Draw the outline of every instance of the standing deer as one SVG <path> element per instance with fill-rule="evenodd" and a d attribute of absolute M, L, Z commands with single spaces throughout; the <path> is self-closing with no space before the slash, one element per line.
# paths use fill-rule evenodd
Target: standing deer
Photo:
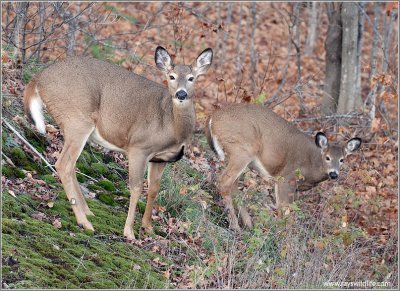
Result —
<path fill-rule="evenodd" d="M 205 74 L 212 62 L 213 53 L 210 48 L 203 51 L 192 65 L 174 65 L 168 52 L 160 46 L 155 51 L 155 64 L 164 74 L 168 84 L 168 88 L 146 78 L 128 71 L 116 65 L 91 58 L 81 57 L 68 58 L 50 66 L 38 74 L 27 86 L 24 97 L 24 103 L 27 114 L 33 119 L 38 130 L 45 135 L 45 126 L 42 110 L 43 103 L 64 132 L 64 147 L 55 166 L 73 210 L 78 224 L 85 229 L 94 230 L 86 215 L 92 215 L 82 193 L 75 174 L 75 164 L 86 142 L 90 139 L 108 149 L 122 152 L 127 155 L 129 163 L 129 184 L 131 194 L 128 213 L 124 229 L 124 236 L 128 239 L 134 239 L 133 226 L 136 206 L 143 187 L 143 180 L 146 164 L 150 161 L 148 177 L 149 186 L 146 209 L 142 221 L 142 228 L 147 232 L 152 232 L 151 214 L 154 201 L 158 192 L 163 171 L 167 162 L 175 162 L 183 156 L 184 148 L 194 131 L 195 123 L 195 109 L 193 99 L 194 84 L 198 76 Z"/>
<path fill-rule="evenodd" d="M 268 179 L 272 176 L 276 178 L 275 189 L 275 198 L 277 207 L 287 206 L 294 198 L 296 191 L 305 191 L 330 178 L 334 180 L 338 179 L 340 169 L 345 157 L 360 147 L 361 143 L 361 138 L 353 138 L 348 141 L 345 146 L 329 145 L 326 137 L 322 132 L 317 133 L 314 139 L 299 130 L 293 125 L 270 110 L 264 107 L 252 104 L 233 104 L 213 113 L 208 119 L 206 127 L 206 134 L 209 145 L 216 153 L 221 160 L 228 159 L 226 167 L 220 176 L 218 183 L 218 190 L 223 198 L 231 228 L 236 231 L 240 230 L 230 194 L 237 184 L 238 176 L 248 167 L 257 171 L 263 179 Z M 248 228 L 252 227 L 251 219 L 245 207 L 239 207 L 239 212 L 243 225 Z"/>

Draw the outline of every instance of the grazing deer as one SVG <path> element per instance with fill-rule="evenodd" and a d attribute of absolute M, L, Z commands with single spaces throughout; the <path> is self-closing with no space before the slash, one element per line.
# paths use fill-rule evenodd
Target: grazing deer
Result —
<path fill-rule="evenodd" d="M 55 166 L 73 210 L 78 224 L 85 229 L 94 230 L 86 215 L 93 215 L 84 199 L 75 174 L 75 164 L 84 146 L 89 139 L 109 149 L 125 153 L 129 161 L 129 183 L 131 194 L 127 218 L 124 229 L 124 236 L 129 239 L 134 239 L 133 227 L 136 205 L 142 190 L 145 167 L 150 161 L 148 177 L 149 187 L 146 207 L 141 226 L 147 233 L 152 231 L 151 215 L 153 204 L 160 186 L 160 182 L 166 162 L 175 162 L 183 156 L 185 145 L 193 133 L 195 125 L 194 86 L 197 77 L 206 73 L 212 62 L 213 53 L 210 48 L 203 51 L 192 65 L 175 65 L 167 51 L 161 47 L 157 47 L 155 54 L 155 65 L 164 73 L 169 88 L 110 63 L 86 57 L 71 57 L 52 65 L 42 71 L 27 86 L 24 97 L 25 110 L 34 121 L 37 129 L 45 135 L 45 126 L 42 110 L 43 103 L 64 132 L 64 147 Z"/>
<path fill-rule="evenodd" d="M 295 126 L 265 107 L 252 104 L 234 104 L 214 112 L 208 119 L 206 127 L 206 134 L 209 145 L 216 153 L 221 160 L 228 159 L 226 167 L 220 176 L 218 183 L 218 190 L 223 198 L 231 228 L 236 231 L 240 229 L 230 195 L 241 173 L 248 167 L 255 170 L 265 179 L 276 177 L 275 190 L 276 207 L 286 206 L 293 200 L 296 191 L 304 191 L 310 189 L 328 178 L 334 180 L 338 179 L 339 171 L 345 157 L 360 147 L 361 143 L 361 138 L 353 138 L 348 141 L 345 146 L 329 145 L 326 136 L 322 133 L 317 133 L 315 140 L 299 130 Z M 239 212 L 243 225 L 248 228 L 252 227 L 251 219 L 245 207 L 240 207 Z"/>

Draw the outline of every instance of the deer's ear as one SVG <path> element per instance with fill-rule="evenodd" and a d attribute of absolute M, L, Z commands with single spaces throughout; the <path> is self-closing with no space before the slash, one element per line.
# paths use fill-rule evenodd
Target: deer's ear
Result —
<path fill-rule="evenodd" d="M 208 70 L 211 65 L 213 57 L 213 52 L 211 48 L 207 48 L 199 55 L 193 65 L 193 70 L 196 76 L 198 76 L 204 74 Z"/>
<path fill-rule="evenodd" d="M 327 148 L 328 144 L 328 142 L 327 138 L 324 133 L 320 132 L 318 132 L 315 137 L 315 142 L 317 146 L 323 150 Z"/>
<path fill-rule="evenodd" d="M 362 141 L 360 138 L 356 137 L 349 140 L 346 145 L 345 150 L 346 156 L 350 154 L 354 151 L 360 148 Z"/>
<path fill-rule="evenodd" d="M 172 69 L 173 65 L 171 57 L 165 48 L 158 46 L 155 52 L 155 61 L 156 65 L 161 71 L 166 72 L 170 71 Z"/>

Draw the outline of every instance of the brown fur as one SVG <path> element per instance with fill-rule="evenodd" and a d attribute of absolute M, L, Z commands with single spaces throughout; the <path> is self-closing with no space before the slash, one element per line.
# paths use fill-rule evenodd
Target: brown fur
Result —
<path fill-rule="evenodd" d="M 88 229 L 93 229 L 85 214 L 92 214 L 83 197 L 74 173 L 75 163 L 84 145 L 89 138 L 111 149 L 119 150 L 127 154 L 129 161 L 129 175 L 131 194 L 130 209 L 123 234 L 130 239 L 134 237 L 132 228 L 137 200 L 141 192 L 143 176 L 147 162 L 154 160 L 159 164 L 150 163 L 149 188 L 149 197 L 156 195 L 159 188 L 159 181 L 166 162 L 173 161 L 182 156 L 184 145 L 189 142 L 195 126 L 195 112 L 193 100 L 194 80 L 189 82 L 188 77 L 203 74 L 211 64 L 212 53 L 210 49 L 204 51 L 192 66 L 182 65 L 174 65 L 165 49 L 159 47 L 156 51 L 157 66 L 163 71 L 168 82 L 168 88 L 162 85 L 110 63 L 87 57 L 72 57 L 51 65 L 38 74 L 32 82 L 27 85 L 24 99 L 25 109 L 29 111 L 31 99 L 37 92 L 48 110 L 64 132 L 65 144 L 56 167 L 79 224 Z M 151 230 L 151 210 L 154 199 L 152 199 L 141 224 L 147 230 Z M 175 95 L 176 91 L 183 88 L 187 93 L 187 98 L 180 103 Z M 175 76 L 179 83 L 169 79 L 171 75 Z"/>
<path fill-rule="evenodd" d="M 350 151 L 346 152 L 346 147 L 326 144 L 326 148 L 322 149 L 317 146 L 314 139 L 298 130 L 295 126 L 268 109 L 259 105 L 251 104 L 234 104 L 216 111 L 209 117 L 206 128 L 207 139 L 210 147 L 215 148 L 216 141 L 222 149 L 228 161 L 225 169 L 220 176 L 218 188 L 225 201 L 230 214 L 231 228 L 238 229 L 238 225 L 229 194 L 235 190 L 234 184 L 247 166 L 258 171 L 263 178 L 268 179 L 272 176 L 277 178 L 275 192 L 277 206 L 281 207 L 286 205 L 295 198 L 296 190 L 308 190 L 321 182 L 328 179 L 328 173 L 334 169 L 338 173 L 340 166 L 339 160 L 345 157 Z M 251 225 L 247 218 L 242 222 L 247 226 Z M 355 142 L 358 146 L 362 141 L 356 137 Z M 208 123 L 211 118 L 211 134 Z M 325 161 L 329 154 L 331 161 Z M 296 176 L 297 171 L 300 175 Z"/>

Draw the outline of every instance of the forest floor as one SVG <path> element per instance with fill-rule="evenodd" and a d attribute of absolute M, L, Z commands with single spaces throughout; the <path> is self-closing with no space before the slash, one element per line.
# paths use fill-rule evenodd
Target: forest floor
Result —
<path fill-rule="evenodd" d="M 25 118 L 22 107 L 22 96 L 25 85 L 35 73 L 43 68 L 43 64 L 33 61 L 27 65 L 22 72 L 12 57 L 2 53 L 2 287 L 7 288 L 328 288 L 327 282 L 387 282 L 382 288 L 398 289 L 398 96 L 384 91 L 378 100 L 384 102 L 386 113 L 378 112 L 370 127 L 363 114 L 351 117 L 342 126 L 334 119 L 325 119 L 319 115 L 320 89 L 323 84 L 324 58 L 323 37 L 328 21 L 321 16 L 320 34 L 312 57 L 303 56 L 303 88 L 305 111 L 299 110 L 299 99 L 293 95 L 272 110 L 297 125 L 300 130 L 310 134 L 324 129 L 330 140 L 342 141 L 356 134 L 364 139 L 361 150 L 347 158 L 338 182 L 328 181 L 305 193 L 284 213 L 271 212 L 266 206 L 266 192 L 273 192 L 273 181 L 263 182 L 255 172 L 246 171 L 239 184 L 240 194 L 235 199 L 246 203 L 254 223 L 253 229 L 236 234 L 230 231 L 215 185 L 216 176 L 223 166 L 209 149 L 202 131 L 206 117 L 215 108 L 231 102 L 261 103 L 270 98 L 285 77 L 281 71 L 286 61 L 287 33 L 279 9 L 259 6 L 268 21 L 259 23 L 256 35 L 257 44 L 264 49 L 270 45 L 263 32 L 267 30 L 275 51 L 260 52 L 257 83 L 264 86 L 258 96 L 250 96 L 245 83 L 237 85 L 233 59 L 236 53 L 235 37 L 228 36 L 225 64 L 221 62 L 222 54 L 216 55 L 217 65 L 198 85 L 196 133 L 182 160 L 166 167 L 154 212 L 155 235 L 145 237 L 139 230 L 146 201 L 147 181 L 138 206 L 135 227 L 136 240 L 127 244 L 122 236 L 129 200 L 127 161 L 122 154 L 107 151 L 95 145 L 86 145 L 77 163 L 77 176 L 94 217 L 90 217 L 96 232 L 84 231 L 78 227 L 59 179 L 27 144 L 31 145 L 53 166 L 62 148 L 62 133 L 50 116 L 46 115 L 47 135 L 42 137 Z M 145 31 L 153 41 L 141 45 L 134 36 L 127 43 L 144 56 L 135 72 L 154 77 L 153 66 L 149 65 L 154 55 L 145 53 L 157 43 L 164 44 L 160 34 Z M 196 42 L 203 44 L 214 36 L 213 28 L 198 24 L 197 14 L 186 11 L 183 15 L 195 27 L 202 27 L 193 32 L 192 43 L 185 42 L 186 47 L 196 47 Z M 93 45 L 90 49 L 93 56 L 114 61 L 132 70 L 131 59 L 119 60 L 124 53 Z M 288 94 L 296 82 L 296 66 L 294 61 L 289 64 L 286 83 L 282 95 Z M 136 28 L 136 24 L 121 21 L 103 34 L 113 35 Z M 120 13 L 128 15 L 133 7 L 116 4 Z M 136 23 L 146 23 L 146 13 L 139 15 Z M 156 10 L 152 5 L 136 4 L 149 11 Z M 172 30 L 161 33 L 167 39 L 173 39 Z M 200 51 L 185 50 L 187 59 Z M 156 20 L 164 24 L 173 12 Z M 238 21 L 233 16 L 230 32 L 234 31 Z M 367 69 L 363 68 L 363 80 L 367 79 Z M 363 82 L 364 96 L 369 87 Z M 277 60 L 270 66 L 271 55 Z M 364 35 L 370 39 L 372 29 Z M 17 136 L 13 129 L 21 135 L 24 140 Z M 217 13 L 210 7 L 207 12 Z"/>
<path fill-rule="evenodd" d="M 78 179 L 84 189 L 89 205 L 95 216 L 90 218 L 96 231 L 83 231 L 77 225 L 58 178 L 28 146 L 32 145 L 53 165 L 62 147 L 62 135 L 50 116 L 46 116 L 48 133 L 45 137 L 39 135 L 23 116 L 21 100 L 22 87 L 12 94 L 7 86 L 3 92 L 3 115 L 2 138 L 3 159 L 2 164 L 2 286 L 13 288 L 218 288 L 226 287 L 241 288 L 324 287 L 324 282 L 343 281 L 366 281 L 387 282 L 394 288 L 397 282 L 397 169 L 395 164 L 397 153 L 396 139 L 380 136 L 379 129 L 373 139 L 385 139 L 378 144 L 371 142 L 364 144 L 361 151 L 350 157 L 345 166 L 343 176 L 337 183 L 327 182 L 308 192 L 285 213 L 274 213 L 266 208 L 265 192 L 272 191 L 272 183 L 264 182 L 250 170 L 243 175 L 240 187 L 242 194 L 235 199 L 245 198 L 255 223 L 253 229 L 236 235 L 229 230 L 214 184 L 216 174 L 221 166 L 209 148 L 202 133 L 197 133 L 183 160 L 168 166 L 164 174 L 153 217 L 157 234 L 147 237 L 139 233 L 139 223 L 145 207 L 146 181 L 144 185 L 144 194 L 139 202 L 135 228 L 137 239 L 132 243 L 126 243 L 122 236 L 129 196 L 127 185 L 127 162 L 122 154 L 107 152 L 95 145 L 87 145 L 77 163 Z M 24 137 L 25 142 L 14 133 L 12 127 Z"/>

